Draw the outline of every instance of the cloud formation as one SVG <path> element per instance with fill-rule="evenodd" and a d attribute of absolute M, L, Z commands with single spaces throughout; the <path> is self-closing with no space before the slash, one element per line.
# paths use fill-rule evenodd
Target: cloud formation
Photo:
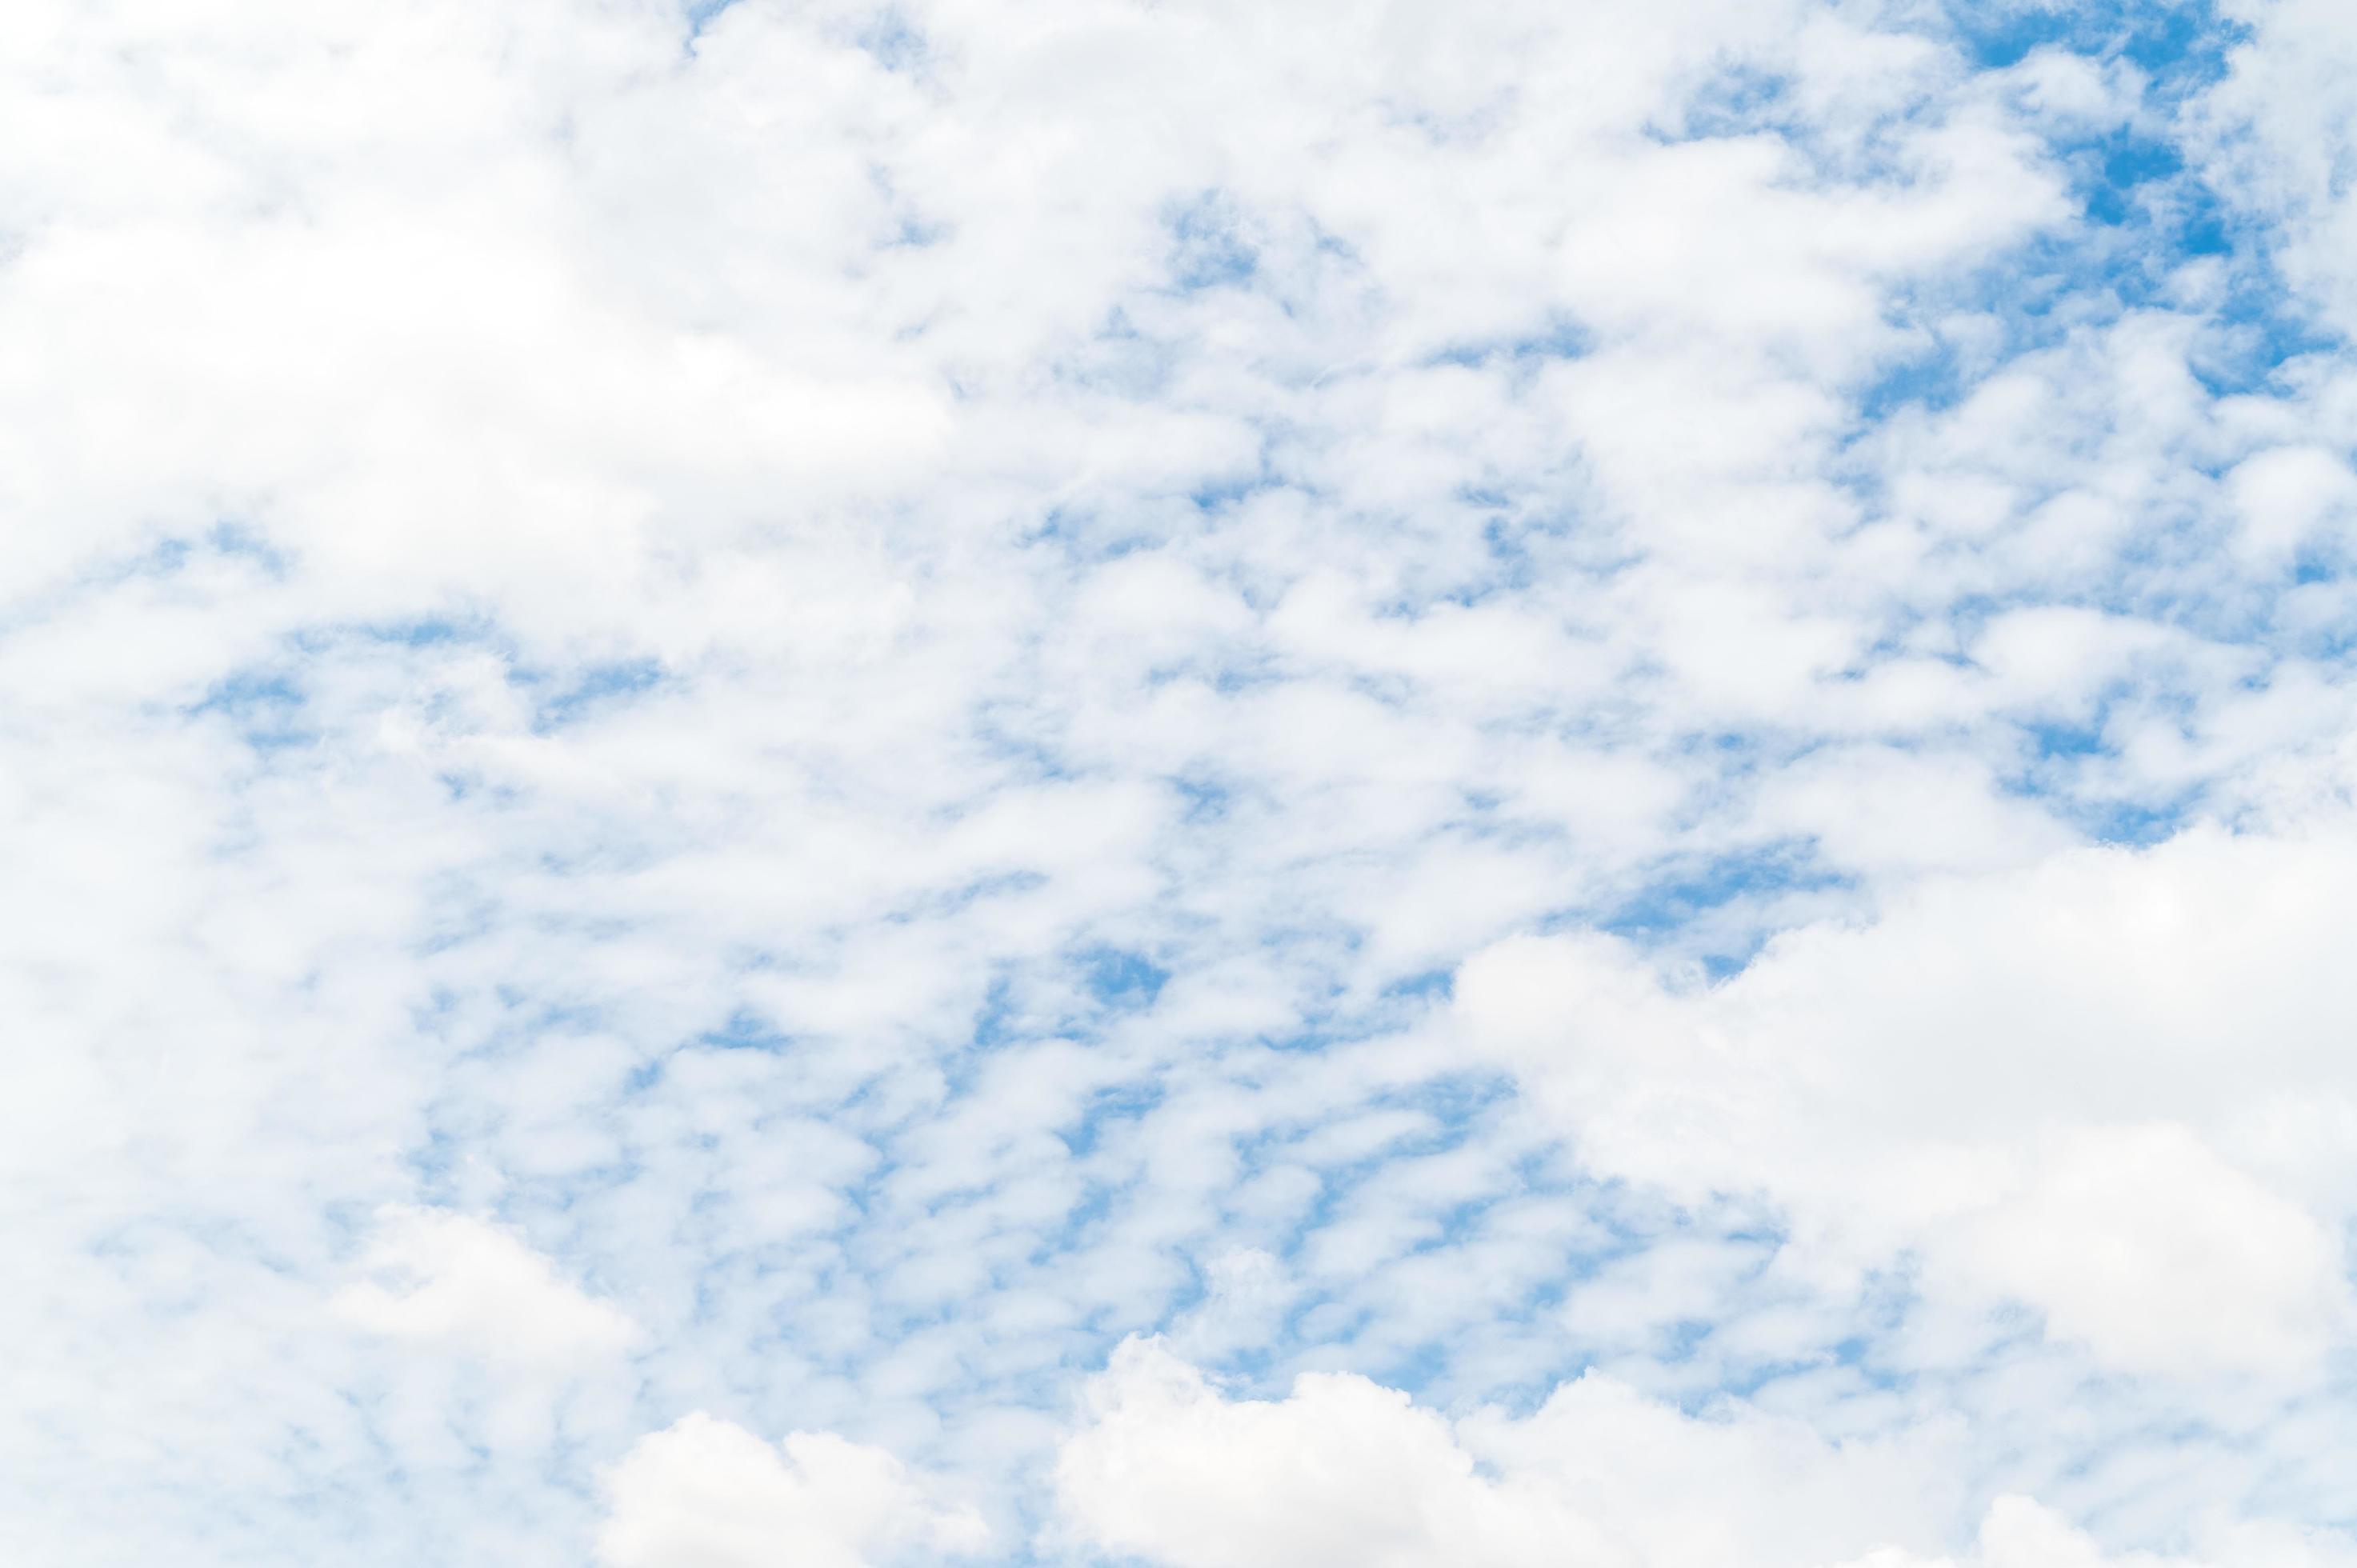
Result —
<path fill-rule="evenodd" d="M 1077 1528 L 1100 1547 L 1180 1568 L 1261 1568 L 1353 1563 L 1408 1568 L 1448 1563 L 1501 1568 L 1563 1563 L 1690 1568 L 1738 1556 L 1763 1566 L 1821 1562 L 1825 1543 L 1876 1536 L 1878 1520 L 1906 1519 L 1932 1486 L 1924 1457 L 1896 1444 L 1830 1448 L 1803 1429 L 1747 1414 L 1727 1424 L 1695 1421 L 1595 1374 L 1556 1391 L 1541 1409 L 1522 1421 L 1480 1415 L 1454 1425 L 1398 1392 L 1350 1374 L 1307 1374 L 1277 1402 L 1225 1399 L 1193 1369 L 1150 1342 L 1128 1341 L 1089 1390 L 1090 1420 L 1060 1450 L 1057 1474 L 1060 1498 Z"/>
<path fill-rule="evenodd" d="M 1131 1340 L 1088 1389 L 1089 1417 L 1059 1455 L 1058 1490 L 1075 1529 L 1101 1549 L 1177 1568 L 1322 1568 L 1326 1565 L 1511 1568 L 1571 1563 L 1610 1568 L 1702 1568 L 1732 1561 L 1788 1568 L 2196 1568 L 2210 1562 L 2322 1564 L 2350 1561 L 2345 1541 L 2241 1528 L 2211 1543 L 2222 1555 L 2112 1554 L 2051 1510 L 2015 1495 L 1989 1502 L 1964 1552 L 1921 1555 L 1897 1541 L 1957 1507 L 1953 1433 L 1929 1429 L 1839 1444 L 1740 1407 L 1688 1416 L 1594 1373 L 1555 1391 L 1539 1410 L 1520 1419 L 1482 1412 L 1452 1423 L 1395 1391 L 1347 1374 L 1305 1374 L 1282 1401 L 1229 1398 L 1159 1345 Z"/>
<path fill-rule="evenodd" d="M 552 1262 L 501 1229 L 460 1214 L 395 1208 L 384 1214 L 363 1258 L 367 1276 L 339 1292 L 330 1304 L 339 1316 L 371 1333 L 458 1351 L 500 1363 L 549 1369 L 608 1357 L 627 1349 L 640 1337 L 637 1324 L 611 1305 L 589 1296 L 557 1276 Z"/>
<path fill-rule="evenodd" d="M 1922 5 L 1911 0 L 1339 5 L 977 0 L 19 0 L 0 27 L 0 1212 L 21 1286 L 0 1296 L 0 1558 L 46 1565 L 830 1562 L 1519 1563 L 1579 1540 L 1606 1563 L 2296 1563 L 2345 1556 L 2352 1359 L 2342 894 L 2357 873 L 2352 705 L 2351 22 L 2325 3 Z"/>
<path fill-rule="evenodd" d="M 2311 1369 L 2352 1326 L 2341 1234 L 2357 1211 L 2340 1150 L 2357 1102 L 2336 1029 L 2352 1004 L 2329 913 L 2352 870 L 2345 827 L 2293 834 L 2194 830 L 2151 850 L 2082 849 L 2015 871 L 1925 883 L 1866 925 L 1824 921 L 1780 935 L 1741 974 L 1717 984 L 1667 985 L 1628 945 L 1592 939 L 1514 939 L 1479 954 L 1459 972 L 1455 1007 L 1468 1034 L 1503 1054 L 1567 1120 L 1587 1165 L 1703 1201 L 1715 1192 L 1764 1190 L 1834 1246 L 1920 1251 L 1927 1267 L 2026 1302 L 2106 1359 L 2148 1372 L 2222 1365 Z"/>
<path fill-rule="evenodd" d="M 979 1550 L 988 1531 L 973 1511 L 938 1508 L 890 1455 L 828 1434 L 790 1434 L 780 1450 L 735 1424 L 697 1412 L 639 1441 L 606 1477 L 610 1510 L 597 1531 L 597 1561 L 612 1568 L 756 1568 L 783 1561 L 820 1568 L 858 1568 L 885 1561 L 934 1561 Z"/>

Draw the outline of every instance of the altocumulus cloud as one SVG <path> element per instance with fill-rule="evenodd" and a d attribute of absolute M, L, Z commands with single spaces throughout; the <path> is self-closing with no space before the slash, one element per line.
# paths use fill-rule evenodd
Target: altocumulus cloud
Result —
<path fill-rule="evenodd" d="M 0 1558 L 29 1564 L 1042 1564 L 1952 1568 L 2306 1568 L 2357 1561 L 2356 1080 L 2343 911 L 2357 880 L 2356 21 L 2322 0 L 1134 4 L 1126 0 L 20 0 L 0 10 L 0 1212 L 13 1267 L 0 1303 Z"/>

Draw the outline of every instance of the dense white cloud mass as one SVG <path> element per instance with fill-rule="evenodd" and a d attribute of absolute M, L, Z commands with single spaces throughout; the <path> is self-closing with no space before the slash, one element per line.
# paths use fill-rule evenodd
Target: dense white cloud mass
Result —
<path fill-rule="evenodd" d="M 2221 1364 L 2309 1370 L 2352 1325 L 2341 1237 L 2357 1215 L 2349 1150 L 2357 1122 L 2357 1067 L 2343 1045 L 2357 991 L 2334 909 L 2357 873 L 2346 832 L 2230 834 L 2196 828 L 2151 851 L 2081 850 L 2019 870 L 1921 884 L 1865 926 L 1826 922 L 1780 935 L 1739 976 L 1668 989 L 1627 946 L 1590 938 L 1515 939 L 1478 954 L 1459 972 L 1455 1005 L 1470 1037 L 1502 1049 L 1571 1123 L 1587 1164 L 1697 1200 L 1754 1187 L 1778 1198 L 1815 1241 L 1920 1250 L 1926 1265 L 2040 1308 L 2053 1331 L 2086 1342 L 2104 1359 L 2156 1372 Z"/>
<path fill-rule="evenodd" d="M 608 1477 L 612 1509 L 597 1533 L 597 1558 L 612 1568 L 761 1568 L 779 1563 L 814 1568 L 855 1568 L 916 1552 L 920 1562 L 968 1553 L 983 1546 L 988 1534 L 976 1514 L 935 1504 L 890 1455 L 828 1434 L 792 1434 L 783 1441 L 783 1453 L 741 1428 L 697 1412 L 637 1443 Z"/>
<path fill-rule="evenodd" d="M 996 1563 L 1355 1563 L 2320 1564 L 2348 1560 L 2357 1457 L 2357 1085 L 2343 913 L 2357 875 L 2355 20 L 2322 0 L 1717 0 L 1243 5 L 1210 0 L 16 0 L 0 12 L 0 1004 L 5 1018 L 0 1560 L 36 1565 Z"/>

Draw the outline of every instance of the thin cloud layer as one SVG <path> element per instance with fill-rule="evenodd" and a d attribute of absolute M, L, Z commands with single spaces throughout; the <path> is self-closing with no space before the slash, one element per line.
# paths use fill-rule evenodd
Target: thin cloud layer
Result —
<path fill-rule="evenodd" d="M 2334 1563 L 2352 1524 L 2351 1082 L 2338 912 L 2356 866 L 2350 592 L 2357 417 L 2346 162 L 2357 29 L 2328 4 L 1930 6 L 1912 0 L 1342 5 L 702 0 L 25 0 L 0 29 L 0 1004 L 10 1023 L 0 1203 L 21 1286 L 1 1295 L 0 1558 L 38 1564 L 898 1563 L 1560 1562 L 1970 1564 Z"/>

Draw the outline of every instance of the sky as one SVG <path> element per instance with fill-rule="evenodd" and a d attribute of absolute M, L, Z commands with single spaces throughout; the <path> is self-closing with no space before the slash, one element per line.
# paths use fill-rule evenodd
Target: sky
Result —
<path fill-rule="evenodd" d="M 2349 1568 L 2357 1563 L 2357 15 L 2335 0 L 13 0 L 0 33 L 0 1562 L 48 1568 Z"/>

